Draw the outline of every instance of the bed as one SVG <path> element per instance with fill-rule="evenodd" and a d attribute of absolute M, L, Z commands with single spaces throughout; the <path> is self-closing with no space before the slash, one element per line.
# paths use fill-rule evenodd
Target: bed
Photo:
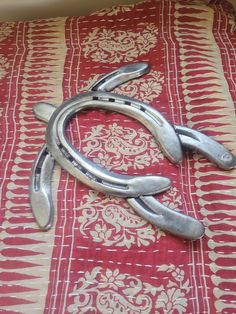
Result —
<path fill-rule="evenodd" d="M 36 224 L 32 214 L 29 197 L 29 178 L 32 164 L 45 140 L 46 125 L 35 118 L 32 108 L 35 103 L 45 101 L 58 105 L 77 94 L 88 91 L 93 83 L 102 75 L 122 65 L 140 61 L 151 64 L 151 72 L 139 79 L 131 81 L 116 89 L 117 93 L 137 98 L 158 110 L 173 124 L 181 124 L 203 132 L 226 146 L 232 153 L 236 154 L 236 121 L 235 112 L 236 90 L 236 34 L 235 14 L 231 5 L 227 1 L 179 0 L 146 0 L 136 4 L 124 5 L 103 9 L 85 17 L 68 17 L 0 23 L 0 74 L 1 164 L 0 168 L 1 214 L 1 241 L 0 308 L 3 313 L 220 313 L 236 313 L 235 259 L 236 219 L 236 170 L 224 171 L 218 169 L 200 154 L 187 154 L 180 166 L 173 165 L 165 158 L 148 130 L 137 121 L 117 113 L 90 110 L 74 118 L 67 130 L 71 143 L 93 161 L 112 171 L 123 174 L 157 174 L 169 177 L 173 183 L 171 189 L 156 197 L 164 204 L 198 219 L 205 224 L 205 236 L 196 241 L 183 240 L 164 232 L 148 223 L 134 212 L 124 199 L 99 193 L 85 186 L 57 165 L 53 175 L 53 197 L 56 210 L 53 227 L 44 233 Z"/>

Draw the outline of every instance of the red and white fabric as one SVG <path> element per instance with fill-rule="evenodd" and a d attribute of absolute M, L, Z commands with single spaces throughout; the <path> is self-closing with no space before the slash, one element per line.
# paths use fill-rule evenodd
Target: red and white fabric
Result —
<path fill-rule="evenodd" d="M 180 210 L 203 221 L 206 227 L 206 235 L 198 241 L 190 242 L 175 237 L 158 230 L 136 215 L 124 200 L 96 192 L 85 186 L 57 166 L 53 178 L 53 198 L 57 210 L 53 229 L 44 233 L 37 227 L 31 212 L 28 187 L 31 165 L 44 141 L 46 126 L 35 118 L 32 109 L 34 102 L 45 101 L 59 105 L 65 100 L 76 94 L 86 91 L 99 76 L 125 64 L 140 61 L 150 62 L 152 69 L 150 74 L 121 86 L 116 92 L 140 99 L 160 111 L 171 123 L 186 125 L 212 136 L 236 154 L 236 121 L 235 112 L 236 90 L 236 30 L 234 14 L 230 5 L 224 1 L 207 2 L 202 0 L 185 1 L 150 0 L 134 5 L 125 5 L 102 10 L 87 17 L 75 17 L 0 24 L 0 139 L 1 143 L 0 186 L 0 218 L 1 222 L 0 243 L 0 281 L 0 308 L 3 313 L 199 313 L 236 313 L 236 170 L 224 171 L 218 169 L 200 155 L 187 155 L 181 166 L 172 165 L 161 153 L 149 132 L 138 122 L 120 114 L 100 111 L 88 111 L 73 119 L 68 129 L 70 140 L 87 157 L 107 168 L 118 173 L 137 174 L 156 174 L 169 177 L 172 181 L 172 189 L 157 197 L 173 210 Z"/>

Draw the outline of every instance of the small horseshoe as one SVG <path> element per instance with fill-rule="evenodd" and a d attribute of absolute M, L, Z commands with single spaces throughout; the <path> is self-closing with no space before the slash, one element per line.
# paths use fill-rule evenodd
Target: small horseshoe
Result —
<path fill-rule="evenodd" d="M 132 180 L 129 187 L 123 188 L 124 182 L 119 175 L 112 174 L 114 185 L 118 185 L 118 195 L 111 184 L 110 173 L 92 162 L 86 158 L 80 153 L 70 144 L 65 135 L 66 126 L 68 122 L 74 114 L 83 110 L 94 108 L 116 111 L 135 118 L 146 126 L 158 141 L 165 142 L 169 138 L 169 142 L 164 144 L 167 151 L 171 149 L 173 153 L 177 145 L 175 140 L 177 137 L 177 143 L 180 143 L 178 138 L 172 126 L 170 126 L 163 116 L 145 104 L 127 97 L 122 96 L 109 93 L 99 92 L 89 92 L 75 97 L 58 107 L 50 119 L 46 133 L 47 147 L 57 161 L 60 158 L 61 165 L 70 173 L 86 184 L 97 190 L 123 197 L 128 196 L 151 195 L 159 192 L 160 178 L 155 182 L 153 177 L 143 177 L 141 181 L 136 178 L 137 181 Z M 100 182 L 95 180 L 92 183 L 90 177 L 99 178 L 102 182 L 102 189 L 100 189 Z M 145 186 L 145 180 L 153 180 L 146 183 L 151 183 L 151 185 Z M 176 155 L 180 152 L 177 148 Z M 84 174 L 84 168 L 88 170 Z M 162 134 L 161 138 L 158 134 Z M 127 176 L 121 176 L 127 178 Z"/>

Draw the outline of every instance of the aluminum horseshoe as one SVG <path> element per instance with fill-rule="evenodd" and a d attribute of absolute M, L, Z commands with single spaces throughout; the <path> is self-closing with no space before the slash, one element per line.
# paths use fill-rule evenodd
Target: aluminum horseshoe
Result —
<path fill-rule="evenodd" d="M 118 97 L 116 105 L 113 98 L 111 98 L 113 94 L 109 94 L 109 100 L 107 97 L 107 93 L 87 93 L 84 95 L 76 97 L 71 104 L 66 103 L 65 105 L 66 109 L 62 107 L 55 110 L 55 112 L 50 119 L 46 139 L 47 137 L 47 144 L 50 151 L 60 165 L 81 181 L 81 174 L 77 170 L 79 163 L 78 157 L 79 153 L 73 149 L 65 137 L 65 129 L 68 121 L 76 112 L 94 107 L 98 108 L 118 111 L 133 117 L 135 114 L 135 118 L 142 122 L 145 114 L 143 110 L 140 110 L 140 104 L 144 105 L 145 108 L 149 106 L 135 101 L 134 106 L 128 105 L 127 98 L 122 96 Z M 204 232 L 204 227 L 200 222 L 193 218 L 171 210 L 157 201 L 155 198 L 146 196 L 143 191 L 142 196 L 138 197 L 127 197 L 122 190 L 122 196 L 126 198 L 129 203 L 140 215 L 153 224 L 156 225 L 164 230 L 181 237 L 192 240 L 201 237 Z M 53 111 L 53 106 L 43 103 L 35 106 L 35 112 L 37 117 L 42 119 L 45 121 L 48 117 L 48 113 Z M 151 131 L 156 130 L 157 124 L 156 119 L 150 119 L 147 124 L 147 119 L 145 119 L 146 125 Z M 106 100 L 101 100 L 97 99 L 98 95 Z M 97 167 L 98 166 L 89 161 L 90 165 Z M 64 122 L 59 127 L 59 121 L 63 120 Z M 49 107 L 47 114 L 43 113 L 47 111 L 45 106 Z M 103 193 L 106 187 L 103 181 Z M 59 155 L 64 149 L 64 156 Z M 97 173 L 93 174 L 93 179 L 96 178 Z M 87 170 L 86 160 L 84 164 Z M 66 116 L 67 120 L 64 120 L 64 116 Z M 123 102 L 124 107 L 120 106 Z M 77 160 L 73 160 L 74 156 Z M 95 94 L 96 99 L 93 98 Z M 61 111 L 63 114 L 59 115 Z"/>

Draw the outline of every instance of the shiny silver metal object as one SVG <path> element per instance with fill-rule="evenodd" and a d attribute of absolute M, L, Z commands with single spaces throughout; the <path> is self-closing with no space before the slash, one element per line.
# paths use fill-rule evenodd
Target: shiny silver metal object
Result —
<path fill-rule="evenodd" d="M 53 203 L 51 195 L 51 179 L 53 171 L 55 161 L 53 157 L 49 153 L 45 144 L 40 151 L 34 163 L 31 171 L 30 184 L 30 198 L 32 206 L 33 213 L 36 220 L 41 229 L 46 230 L 51 229 L 53 221 L 54 209 Z"/>
<path fill-rule="evenodd" d="M 86 158 L 70 144 L 65 135 L 66 126 L 71 117 L 80 111 L 93 108 L 102 109 L 119 112 L 132 117 L 144 124 L 165 151 L 177 161 L 178 156 L 182 158 L 182 151 L 179 139 L 175 132 L 173 127 L 168 123 L 162 115 L 145 104 L 127 97 L 105 92 L 91 92 L 74 97 L 60 106 L 52 116 L 49 122 L 46 134 L 47 147 L 57 161 L 70 173 L 86 184 L 97 190 L 123 197 L 127 196 L 150 195 L 158 193 L 159 181 L 155 182 L 153 177 L 149 185 L 145 187 L 145 180 L 149 180 L 148 177 L 143 177 L 140 186 L 134 182 L 130 182 L 130 187 L 122 188 L 123 182 L 118 179 L 119 176 L 113 174 L 113 180 L 117 177 L 115 184 L 118 186 L 118 191 L 110 184 L 109 173 L 104 169 L 96 165 Z M 102 188 L 100 182 L 95 180 L 91 183 L 92 176 L 102 179 Z M 87 172 L 85 174 L 83 169 L 86 168 Z"/>
<path fill-rule="evenodd" d="M 220 168 L 224 170 L 230 170 L 236 168 L 236 157 L 224 146 L 203 133 L 193 129 L 183 126 L 178 125 L 174 125 L 175 132 L 178 134 L 182 147 L 186 150 L 190 150 L 192 152 L 200 153 L 204 156 L 210 161 Z M 34 107 L 34 111 L 35 115 L 38 119 L 43 121 L 47 123 L 55 110 L 56 110 L 57 106 L 47 103 L 37 103 Z"/>
<path fill-rule="evenodd" d="M 183 126 L 175 125 L 175 131 L 179 136 L 180 141 L 183 148 L 188 149 L 194 152 L 199 152 L 220 168 L 224 170 L 228 170 L 232 169 L 236 167 L 236 157 L 230 152 L 222 145 L 211 138 L 196 130 Z M 149 72 L 151 67 L 146 63 L 137 63 L 124 66 L 104 76 L 93 85 L 91 89 L 94 91 L 112 91 L 116 87 L 132 79 L 140 76 Z M 171 162 L 178 163 L 182 161 L 182 156 L 178 146 L 177 148 L 177 152 L 172 153 L 168 146 L 166 148 L 162 146 L 162 142 L 170 141 L 170 146 L 176 145 L 177 141 L 175 138 L 175 143 L 172 142 L 173 138 L 162 138 L 163 135 L 160 131 L 159 136 L 156 136 L 157 141 L 159 141 L 162 150 L 165 155 Z M 146 116 L 145 119 L 149 119 Z M 171 133 L 166 133 L 169 135 Z M 152 112 L 149 114 L 152 115 Z M 155 116 L 152 117 L 155 119 Z"/>
<path fill-rule="evenodd" d="M 129 64 L 119 68 L 115 71 L 111 72 L 104 76 L 93 85 L 91 89 L 93 91 L 107 91 L 107 92 L 111 91 L 115 88 L 124 83 L 135 78 L 137 78 L 149 72 L 150 68 L 149 64 L 145 63 L 136 63 L 132 64 Z"/>
<path fill-rule="evenodd" d="M 127 198 L 127 201 L 134 209 L 139 215 L 154 225 L 165 231 L 170 233 L 176 236 L 189 240 L 196 240 L 200 238 L 204 235 L 205 230 L 204 226 L 201 222 L 196 219 L 189 216 L 183 214 L 177 211 L 172 210 L 162 204 L 153 197 L 151 196 L 142 196 L 138 198 Z"/>
<path fill-rule="evenodd" d="M 87 92 L 86 94 L 74 98 L 74 101 L 68 102 L 56 109 L 49 122 L 46 134 L 46 140 L 48 149 L 59 164 L 72 175 L 85 184 L 96 190 L 106 193 L 121 197 L 147 195 L 151 195 L 162 192 L 170 188 L 171 183 L 168 178 L 157 176 L 130 176 L 117 174 L 110 172 L 94 163 L 85 157 L 71 145 L 66 137 L 65 132 L 69 120 L 75 113 L 86 109 L 97 108 L 115 110 L 116 106 L 111 108 L 107 102 L 99 102 L 93 100 L 94 93 L 91 93 L 90 100 Z M 35 112 L 43 112 L 43 110 L 46 105 L 45 103 L 40 103 L 35 106 Z M 53 109 L 53 105 L 48 105 L 48 112 Z M 121 105 L 119 102 L 118 106 L 120 110 Z M 46 116 L 43 118 L 44 122 L 47 118 Z"/>
<path fill-rule="evenodd" d="M 175 125 L 174 127 L 177 134 L 179 135 L 181 143 L 183 147 L 192 151 L 200 153 L 220 168 L 224 170 L 230 170 L 236 167 L 236 157 L 222 145 L 208 136 L 200 132 L 184 126 Z"/>
<path fill-rule="evenodd" d="M 195 219 L 174 211 L 161 204 L 153 196 L 148 196 L 168 189 L 170 185 L 170 181 L 166 178 L 156 176 L 144 177 L 137 177 L 121 176 L 107 171 L 101 168 L 87 159 L 74 148 L 70 144 L 66 138 L 65 133 L 66 126 L 70 118 L 79 111 L 94 108 L 110 110 L 122 113 L 132 117 L 144 124 L 150 131 L 158 142 L 162 151 L 172 162 L 177 163 L 182 160 L 182 152 L 181 145 L 186 148 L 203 153 L 208 158 L 220 167 L 224 169 L 230 169 L 235 166 L 235 157 L 221 145 L 199 132 L 185 127 L 177 126 L 171 127 L 160 113 L 141 102 L 125 97 L 110 93 L 98 92 L 102 90 L 109 91 L 121 84 L 129 80 L 148 72 L 149 68 L 147 64 L 141 63 L 142 64 L 129 65 L 121 68 L 107 75 L 97 82 L 92 88 L 94 92 L 87 93 L 73 98 L 66 102 L 56 110 L 54 105 L 43 103 L 35 106 L 35 113 L 37 117 L 46 122 L 49 121 L 49 125 L 47 131 L 47 147 L 60 165 L 81 181 L 98 190 L 120 196 L 125 197 L 129 203 L 141 216 L 162 229 L 178 236 L 191 240 L 200 238 L 204 233 L 204 228 L 202 224 Z M 41 193 L 46 200 L 45 204 L 48 204 L 48 209 L 41 225 L 43 229 L 49 228 L 50 224 L 43 225 L 46 221 L 50 221 L 50 214 L 52 211 L 52 205 L 50 193 Z M 31 182 L 34 182 L 35 171 L 32 171 L 32 178 Z M 151 189 L 146 189 L 145 185 L 153 185 Z M 43 161 L 47 164 L 47 159 L 45 154 Z M 45 184 L 50 186 L 50 182 L 46 180 Z M 41 180 L 44 182 L 43 177 L 44 172 L 42 172 Z M 44 190 L 49 191 L 48 187 Z M 40 168 L 44 169 L 44 165 Z M 37 192 L 33 190 L 33 194 Z M 36 208 L 37 212 L 40 210 Z"/>
<path fill-rule="evenodd" d="M 135 118 L 142 122 L 144 112 L 135 107 L 125 104 L 123 109 L 121 106 L 121 101 L 123 97 L 117 99 L 118 108 L 112 98 L 107 99 L 107 93 L 96 93 L 96 99 L 88 99 L 88 94 L 85 95 L 85 100 L 83 95 L 75 98 L 73 104 L 66 103 L 65 108 L 59 107 L 55 112 L 50 119 L 47 134 L 48 146 L 50 151 L 56 159 L 59 164 L 73 175 L 80 180 L 85 180 L 77 170 L 78 164 L 82 160 L 78 160 L 79 152 L 77 151 L 73 154 L 74 149 L 69 143 L 65 136 L 66 123 L 76 112 L 87 109 L 94 109 L 96 102 L 96 108 L 112 110 L 120 109 L 118 111 L 133 117 L 135 113 Z M 122 190 L 118 187 L 119 196 L 126 197 L 127 201 L 135 210 L 141 216 L 151 223 L 177 236 L 192 240 L 200 238 L 204 233 L 204 228 L 202 224 L 195 219 L 178 212 L 170 209 L 158 202 L 154 197 L 145 195 L 145 189 L 142 190 L 142 196 L 136 197 L 131 197 L 126 195 L 126 191 Z M 92 175 L 89 175 L 90 182 L 85 183 L 94 188 L 94 180 L 96 181 L 99 175 L 104 175 L 105 170 L 101 168 L 98 174 L 98 166 L 87 160 L 83 160 L 84 162 L 83 166 L 88 170 L 88 163 L 91 167 Z M 35 115 L 46 122 L 48 113 L 53 111 L 53 105 L 48 105 L 49 110 L 46 114 L 47 105 L 44 103 L 35 105 Z M 146 125 L 151 131 L 157 127 L 156 123 L 156 119 L 151 119 Z M 114 181 L 113 173 L 108 173 L 111 184 L 110 189 Z M 106 185 L 103 180 L 101 186 L 103 193 L 107 189 Z M 102 101 L 97 99 L 98 96 L 106 96 L 106 100 Z M 58 126 L 60 119 L 63 119 L 64 125 Z M 77 158 L 75 162 L 71 162 L 73 157 Z M 60 111 L 65 112 L 61 117 Z M 45 111 L 45 115 L 42 119 L 43 111 Z M 64 120 L 64 115 L 69 119 Z M 59 155 L 65 150 L 65 154 Z M 90 93 L 91 97 L 95 93 Z M 114 194 L 114 190 L 109 192 Z M 150 185 L 148 191 L 150 191 Z"/>

